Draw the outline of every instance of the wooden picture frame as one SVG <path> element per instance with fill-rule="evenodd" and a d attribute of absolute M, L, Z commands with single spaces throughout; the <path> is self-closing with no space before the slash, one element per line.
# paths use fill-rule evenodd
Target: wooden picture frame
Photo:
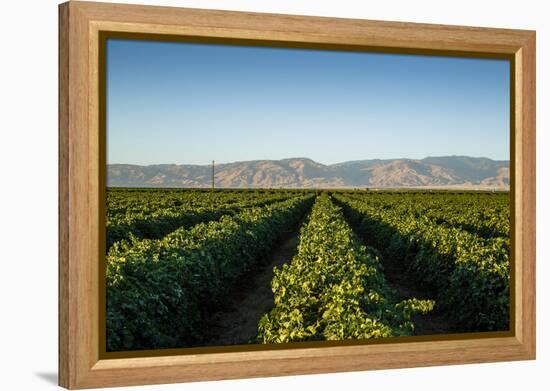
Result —
<path fill-rule="evenodd" d="M 267 14 L 72 1 L 59 5 L 59 384 L 69 389 L 303 374 L 534 359 L 535 355 L 535 31 L 517 30 Z M 102 102 L 99 97 L 104 87 L 100 82 L 101 36 L 106 32 L 124 34 L 152 34 L 157 37 L 243 42 L 253 40 L 256 44 L 343 49 L 348 48 L 386 52 L 510 58 L 513 69 L 511 80 L 511 98 L 514 109 L 511 113 L 513 218 L 512 249 L 513 280 L 511 285 L 513 318 L 510 332 L 493 335 L 480 333 L 470 336 L 400 339 L 390 343 L 374 343 L 327 345 L 296 345 L 265 349 L 192 350 L 188 354 L 164 355 L 162 351 L 148 357 L 104 358 L 100 348 L 102 326 L 100 287 L 102 279 L 99 259 L 103 249 L 101 241 L 100 186 L 104 183 L 104 149 L 100 148 L 105 131 L 101 129 Z"/>

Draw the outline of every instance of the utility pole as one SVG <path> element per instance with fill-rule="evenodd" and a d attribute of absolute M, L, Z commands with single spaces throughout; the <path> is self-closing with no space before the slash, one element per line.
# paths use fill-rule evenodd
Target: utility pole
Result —
<path fill-rule="evenodd" d="M 212 189 L 216 188 L 215 187 L 214 176 L 215 178 L 215 162 L 216 161 L 212 160 Z"/>

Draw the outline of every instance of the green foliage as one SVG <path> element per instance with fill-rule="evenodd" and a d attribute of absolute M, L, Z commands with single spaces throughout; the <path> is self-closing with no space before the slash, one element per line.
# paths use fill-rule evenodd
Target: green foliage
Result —
<path fill-rule="evenodd" d="M 190 227 L 198 223 L 216 220 L 225 215 L 235 215 L 245 208 L 257 206 L 264 206 L 296 196 L 297 192 L 285 191 L 274 192 L 262 191 L 208 191 L 173 189 L 109 189 L 107 193 L 107 250 L 117 241 L 127 239 L 132 235 L 139 238 L 158 239 L 180 227 Z"/>
<path fill-rule="evenodd" d="M 414 300 L 395 304 L 390 301 L 392 293 L 384 278 L 377 252 L 367 248 L 359 243 L 338 207 L 334 205 L 325 193 L 317 198 L 306 226 L 301 229 L 298 251 L 292 261 L 280 269 L 276 269 L 272 284 L 275 306 L 271 311 L 263 316 L 259 324 L 258 341 L 262 343 L 275 343 L 310 340 L 332 340 L 378 338 L 411 334 L 413 327 L 411 316 L 417 313 L 426 313 L 433 308 L 433 301 Z"/>
<path fill-rule="evenodd" d="M 245 209 L 233 216 L 222 216 L 219 221 L 198 224 L 189 229 L 181 228 L 159 240 L 139 240 L 135 238 L 114 244 L 107 256 L 107 349 L 111 351 L 166 348 L 198 345 L 202 342 L 204 321 L 209 311 L 221 303 L 228 288 L 239 277 L 267 255 L 282 233 L 297 224 L 310 207 L 313 200 L 313 195 L 304 195 L 262 207 L 253 207 Z"/>
<path fill-rule="evenodd" d="M 506 235 L 509 214 L 505 213 L 506 195 L 474 194 L 463 195 L 441 194 L 423 194 L 389 195 L 376 194 L 362 195 L 339 194 L 335 196 L 350 220 L 373 245 L 384 250 L 385 255 L 402 261 L 423 285 L 435 293 L 442 308 L 446 308 L 457 324 L 469 331 L 507 330 L 509 322 L 509 286 L 510 280 L 509 239 Z"/>
<path fill-rule="evenodd" d="M 409 271 L 465 331 L 504 330 L 508 328 L 510 268 L 509 255 L 509 197 L 505 194 L 395 193 L 344 191 L 318 196 L 306 224 L 301 227 L 299 248 L 291 262 L 276 270 L 272 283 L 275 307 L 261 318 L 258 327 L 258 342 L 269 343 L 314 340 L 330 340 L 378 338 L 413 334 L 414 330 L 413 315 L 433 311 L 435 301 L 412 298 L 397 303 L 384 277 L 380 260 L 382 256 L 400 260 Z M 203 344 L 209 314 L 226 305 L 226 295 L 238 279 L 267 259 L 282 236 L 303 220 L 314 201 L 314 191 L 248 190 L 109 189 L 107 196 L 107 350 L 113 351 L 197 346 Z M 363 246 L 354 234 L 348 222 L 367 240 L 368 247 Z"/>
<path fill-rule="evenodd" d="M 413 192 L 396 193 L 396 192 L 369 193 L 367 199 L 364 194 L 357 192 L 344 194 L 349 199 L 357 200 L 368 199 L 370 205 L 386 210 L 390 209 L 397 213 L 405 213 L 413 217 L 428 219 L 444 226 L 458 228 L 485 238 L 499 237 L 508 238 L 510 227 L 510 198 L 508 193 L 463 193 L 463 194 L 438 192 L 430 193 L 423 192 L 419 193 Z"/>

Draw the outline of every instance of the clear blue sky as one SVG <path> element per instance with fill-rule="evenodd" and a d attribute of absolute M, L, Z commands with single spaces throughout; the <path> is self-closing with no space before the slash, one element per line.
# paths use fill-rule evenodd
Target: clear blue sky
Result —
<path fill-rule="evenodd" d="M 509 159 L 509 62 L 504 60 L 478 59 L 311 50 L 120 40 L 110 40 L 107 45 L 107 163 L 150 164 L 168 163 L 187 164 L 208 164 L 212 159 L 220 163 L 247 160 L 307 157 L 324 164 L 376 158 L 422 158 L 428 156 L 457 155 L 481 156 L 500 160 Z"/>

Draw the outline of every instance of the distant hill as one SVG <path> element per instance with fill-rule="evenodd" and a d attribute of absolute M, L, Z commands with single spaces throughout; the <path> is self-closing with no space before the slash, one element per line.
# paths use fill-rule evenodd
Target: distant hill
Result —
<path fill-rule="evenodd" d="M 294 158 L 279 160 L 257 160 L 215 165 L 215 186 L 222 188 L 354 188 L 358 187 L 387 188 L 414 187 L 485 188 L 508 189 L 509 181 L 509 161 L 497 161 L 486 158 L 477 158 L 462 156 L 448 156 L 444 157 L 428 157 L 420 160 L 404 158 L 400 159 L 352 161 L 330 165 L 324 165 L 307 158 Z M 211 187 L 211 165 L 182 165 L 168 164 L 143 166 L 123 164 L 112 164 L 107 167 L 108 186 L 139 187 Z"/>

